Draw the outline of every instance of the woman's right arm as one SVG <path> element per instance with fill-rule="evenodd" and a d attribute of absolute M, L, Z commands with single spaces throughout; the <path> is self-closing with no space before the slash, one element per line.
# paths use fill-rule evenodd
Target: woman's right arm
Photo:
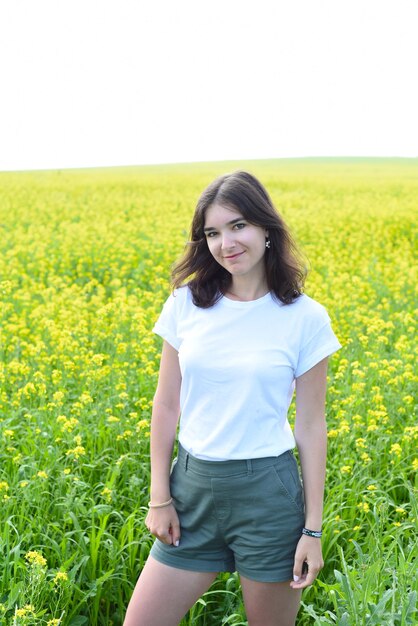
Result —
<path fill-rule="evenodd" d="M 169 482 L 172 455 L 180 409 L 180 397 L 181 375 L 178 357 L 178 352 L 164 340 L 161 358 L 158 384 L 154 398 L 151 425 L 151 485 L 150 492 L 152 504 L 162 504 L 171 498 Z M 178 517 L 173 504 L 162 508 L 150 508 L 146 520 L 146 524 L 152 534 L 159 538 L 162 542 L 175 545 L 180 539 L 180 530 Z"/>

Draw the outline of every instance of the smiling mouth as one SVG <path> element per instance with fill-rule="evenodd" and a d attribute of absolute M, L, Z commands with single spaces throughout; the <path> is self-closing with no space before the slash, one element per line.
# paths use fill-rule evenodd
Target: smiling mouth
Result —
<path fill-rule="evenodd" d="M 224 259 L 228 259 L 229 260 L 237 258 L 243 254 L 243 252 L 240 252 L 242 253 L 238 253 L 233 255 L 228 256 L 224 256 Z"/>

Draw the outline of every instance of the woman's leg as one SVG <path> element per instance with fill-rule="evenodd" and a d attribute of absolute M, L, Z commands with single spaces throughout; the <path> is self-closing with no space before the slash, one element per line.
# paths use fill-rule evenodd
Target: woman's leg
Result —
<path fill-rule="evenodd" d="M 249 626 L 294 626 L 300 603 L 301 592 L 290 587 L 289 582 L 284 582 L 274 583 L 253 581 L 241 576 L 241 583 L 245 607 Z"/>
<path fill-rule="evenodd" d="M 139 578 L 128 607 L 123 626 L 177 626 L 182 618 L 198 599 L 210 586 L 218 573 L 188 571 L 168 566 L 157 561 L 153 557 L 149 557 L 145 566 Z"/>

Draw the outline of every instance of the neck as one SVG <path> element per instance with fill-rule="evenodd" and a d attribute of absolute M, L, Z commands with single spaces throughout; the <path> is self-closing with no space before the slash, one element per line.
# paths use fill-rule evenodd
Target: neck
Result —
<path fill-rule="evenodd" d="M 262 297 L 267 294 L 269 290 L 265 281 L 263 281 L 257 285 L 253 285 L 243 284 L 235 277 L 227 291 L 224 294 L 232 299 L 242 301 L 249 301 L 256 300 Z"/>

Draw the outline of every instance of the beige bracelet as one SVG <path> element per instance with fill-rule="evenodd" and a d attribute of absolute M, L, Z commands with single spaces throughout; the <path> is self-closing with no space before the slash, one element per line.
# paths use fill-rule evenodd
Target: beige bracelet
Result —
<path fill-rule="evenodd" d="M 171 504 L 173 500 L 171 497 L 168 501 L 158 504 L 152 504 L 151 501 L 148 503 L 148 507 L 151 508 L 162 508 L 167 506 Z"/>

